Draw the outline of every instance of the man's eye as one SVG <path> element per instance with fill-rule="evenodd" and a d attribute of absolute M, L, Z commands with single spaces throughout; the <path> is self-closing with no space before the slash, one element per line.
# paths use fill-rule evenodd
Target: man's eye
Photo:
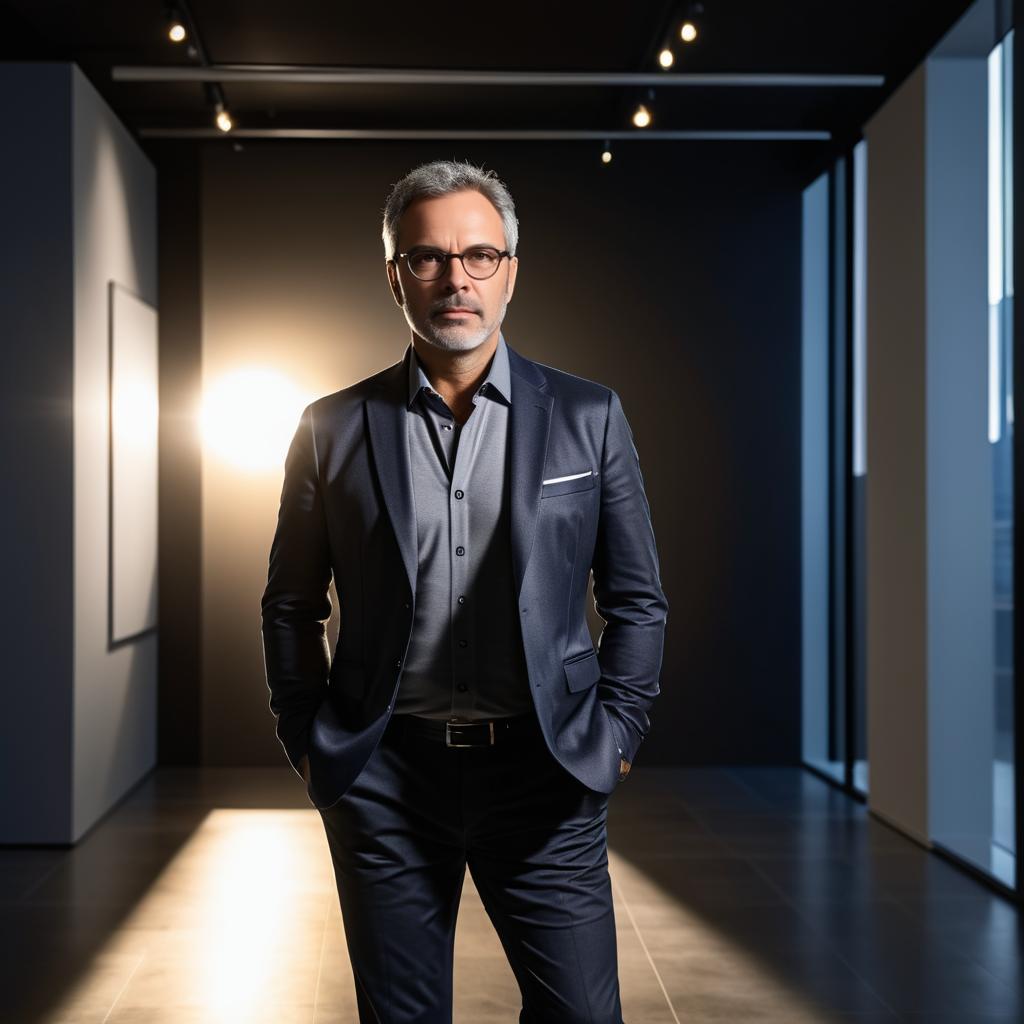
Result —
<path fill-rule="evenodd" d="M 468 255 L 470 260 L 475 263 L 483 265 L 488 264 L 493 261 L 495 254 L 490 250 L 472 250 Z"/>
<path fill-rule="evenodd" d="M 422 265 L 431 265 L 440 262 L 441 258 L 440 253 L 426 252 L 422 252 L 414 255 L 413 259 L 418 263 Z"/>

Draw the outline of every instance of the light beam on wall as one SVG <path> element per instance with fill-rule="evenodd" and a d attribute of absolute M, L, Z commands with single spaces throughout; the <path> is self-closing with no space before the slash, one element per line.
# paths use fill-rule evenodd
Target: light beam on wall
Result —
<path fill-rule="evenodd" d="M 200 407 L 200 432 L 205 452 L 238 469 L 249 472 L 280 471 L 302 412 L 311 399 L 296 383 L 283 373 L 271 367 L 242 367 L 216 378 L 205 388 Z"/>

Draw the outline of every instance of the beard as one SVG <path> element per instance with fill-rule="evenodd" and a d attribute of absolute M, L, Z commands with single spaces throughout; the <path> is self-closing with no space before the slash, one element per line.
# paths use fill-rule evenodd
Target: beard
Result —
<path fill-rule="evenodd" d="M 410 329 L 423 340 L 440 349 L 447 351 L 469 351 L 479 346 L 499 327 L 504 318 L 508 300 L 504 299 L 492 320 L 471 327 L 474 317 L 470 316 L 465 324 L 445 321 L 428 315 L 422 319 L 411 315 L 408 303 L 403 304 L 402 309 Z"/>

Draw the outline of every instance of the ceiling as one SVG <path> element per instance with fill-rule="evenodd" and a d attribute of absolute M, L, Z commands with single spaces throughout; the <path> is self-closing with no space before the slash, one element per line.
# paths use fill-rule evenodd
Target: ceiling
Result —
<path fill-rule="evenodd" d="M 883 75 L 881 86 L 657 86 L 649 103 L 646 87 L 614 84 L 559 86 L 352 83 L 222 82 L 224 97 L 238 129 L 341 128 L 374 129 L 511 129 L 633 131 L 629 116 L 639 101 L 651 107 L 655 129 L 826 131 L 848 140 L 968 8 L 969 0 L 786 0 L 706 0 L 700 37 L 693 45 L 676 44 L 676 64 L 670 72 L 660 70 L 655 56 L 686 4 L 661 0 L 630 0 L 618 3 L 468 0 L 455 4 L 390 0 L 386 3 L 360 4 L 327 0 L 190 0 L 188 7 L 210 64 L 328 65 L 362 69 L 460 69 L 573 72 L 646 72 L 666 79 L 680 72 Z M 116 66 L 196 66 L 203 63 L 167 40 L 162 0 L 109 0 L 97 4 L 64 0 L 0 0 L 5 17 L 0 59 L 71 60 L 77 63 L 131 130 L 144 136 L 152 129 L 210 129 L 213 113 L 201 82 L 115 81 L 111 69 Z M 822 146 L 820 142 L 798 141 L 791 145 Z"/>

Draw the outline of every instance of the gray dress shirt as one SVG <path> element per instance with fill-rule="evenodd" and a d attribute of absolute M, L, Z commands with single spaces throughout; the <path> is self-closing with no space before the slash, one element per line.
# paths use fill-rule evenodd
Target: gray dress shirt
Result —
<path fill-rule="evenodd" d="M 416 608 L 411 638 L 394 712 L 431 718 L 472 720 L 513 715 L 533 711 L 513 584 L 510 538 L 507 432 L 512 388 L 507 348 L 502 334 L 484 380 L 472 398 L 473 410 L 463 425 L 433 387 L 413 349 L 409 364 L 407 430 L 417 525 L 418 561 Z"/>

